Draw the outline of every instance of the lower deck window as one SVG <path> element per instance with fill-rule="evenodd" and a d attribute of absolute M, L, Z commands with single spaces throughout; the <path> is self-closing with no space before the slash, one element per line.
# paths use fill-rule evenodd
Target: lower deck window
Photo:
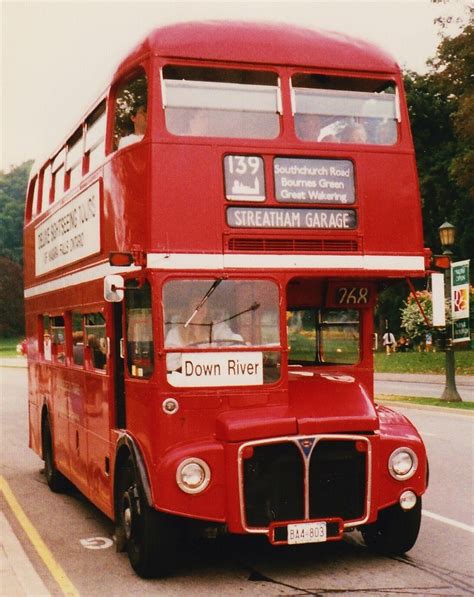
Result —
<path fill-rule="evenodd" d="M 61 363 L 65 363 L 66 359 L 66 351 L 65 328 L 64 316 L 56 316 L 51 318 L 52 352 L 53 356 L 56 361 Z"/>
<path fill-rule="evenodd" d="M 94 369 L 102 370 L 106 368 L 107 354 L 106 331 L 105 320 L 102 313 L 89 313 L 84 316 L 85 329 L 87 345 L 90 350 L 90 355 L 91 363 Z"/>
<path fill-rule="evenodd" d="M 146 282 L 141 285 L 134 281 L 127 283 L 126 299 L 127 341 L 127 357 L 128 369 L 131 376 L 136 377 L 150 377 L 154 369 L 154 352 L 151 297 L 151 292 L 150 285 Z"/>
<path fill-rule="evenodd" d="M 360 361 L 360 352 L 359 341 L 360 333 L 359 312 L 355 310 L 339 309 L 323 309 L 308 308 L 288 311 L 287 316 L 289 349 L 289 364 L 310 365 L 354 364 Z"/>

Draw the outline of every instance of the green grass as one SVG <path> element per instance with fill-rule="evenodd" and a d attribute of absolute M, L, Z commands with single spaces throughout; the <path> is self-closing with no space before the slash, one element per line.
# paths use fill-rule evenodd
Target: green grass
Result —
<path fill-rule="evenodd" d="M 14 336 L 13 338 L 0 338 L 0 357 L 16 357 L 17 355 L 16 351 L 16 347 L 23 339 L 23 337 L 19 338 Z"/>
<path fill-rule="evenodd" d="M 381 373 L 415 373 L 438 374 L 444 374 L 445 370 L 445 352 L 430 353 L 408 352 L 406 353 L 393 353 L 388 356 L 384 353 L 374 353 L 375 371 Z M 474 375 L 474 351 L 469 350 L 455 352 L 456 375 Z"/>
<path fill-rule="evenodd" d="M 416 404 L 434 406 L 439 406 L 447 408 L 454 408 L 466 410 L 474 410 L 474 402 L 449 402 L 433 398 L 412 397 L 406 396 L 386 395 L 381 396 L 375 396 L 376 402 L 393 401 L 404 403 Z"/>

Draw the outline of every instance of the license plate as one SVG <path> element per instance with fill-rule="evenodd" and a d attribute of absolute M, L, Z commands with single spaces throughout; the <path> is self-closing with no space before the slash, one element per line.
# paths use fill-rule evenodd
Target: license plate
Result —
<path fill-rule="evenodd" d="M 326 522 L 309 522 L 307 523 L 288 524 L 287 528 L 288 536 L 288 544 L 295 544 L 310 543 L 325 542 L 327 539 L 327 531 Z"/>

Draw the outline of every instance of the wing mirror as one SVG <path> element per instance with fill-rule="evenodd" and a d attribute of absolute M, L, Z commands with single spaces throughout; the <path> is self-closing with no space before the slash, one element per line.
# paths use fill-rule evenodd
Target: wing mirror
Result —
<path fill-rule="evenodd" d="M 119 302 L 123 301 L 125 288 L 124 285 L 124 280 L 122 276 L 116 274 L 107 275 L 104 279 L 104 299 L 108 302 Z"/>

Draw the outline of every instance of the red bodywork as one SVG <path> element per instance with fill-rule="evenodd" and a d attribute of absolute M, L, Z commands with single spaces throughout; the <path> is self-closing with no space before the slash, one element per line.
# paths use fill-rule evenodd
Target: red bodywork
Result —
<path fill-rule="evenodd" d="M 373 301 L 361 308 L 361 359 L 358 364 L 321 368 L 306 378 L 293 374 L 287 365 L 285 309 L 325 302 L 328 284 L 368 285 L 375 295 L 379 284 L 391 279 L 424 276 L 421 212 L 414 154 L 400 71 L 391 57 L 371 45 L 336 34 L 274 25 L 239 23 L 195 23 L 165 27 L 153 33 L 121 63 L 106 95 L 109 109 L 105 162 L 52 205 L 53 212 L 100 180 L 100 252 L 40 276 L 35 275 L 35 230 L 51 212 L 32 217 L 27 205 L 25 228 L 25 278 L 29 371 L 30 446 L 41 455 L 41 421 L 47 408 L 52 426 L 57 467 L 106 514 L 114 518 L 114 478 L 124 437 L 136 447 L 146 472 L 152 504 L 160 510 L 225 524 L 232 533 L 269 531 L 246 521 L 243 502 L 245 448 L 260 450 L 269 443 L 288 442 L 289 454 L 298 438 L 365 438 L 363 449 L 368 456 L 363 514 L 355 520 L 343 520 L 347 527 L 376 520 L 378 510 L 395 503 L 407 488 L 420 495 L 426 490 L 427 464 L 422 440 L 408 419 L 374 403 L 372 343 Z M 170 276 L 211 278 L 225 276 L 272 279 L 280 289 L 282 356 L 281 377 L 277 383 L 251 388 L 175 388 L 167 383 L 163 354 L 161 287 Z M 231 229 L 226 223 L 223 159 L 228 153 L 258 155 L 264 158 L 267 193 L 266 206 L 283 206 L 275 198 L 272 164 L 277 156 L 347 159 L 354 164 L 358 226 L 352 231 L 317 230 Z M 179 138 L 166 131 L 161 99 L 160 67 L 170 62 L 266 69 L 279 73 L 283 105 L 280 136 L 273 140 Z M 394 81 L 399 89 L 401 112 L 398 143 L 391 146 L 315 146 L 297 139 L 292 129 L 289 79 L 294 72 L 315 71 L 331 75 L 373 77 Z M 103 276 L 113 271 L 107 261 L 110 251 L 130 251 L 137 247 L 149 256 L 144 275 L 152 287 L 156 365 L 150 380 L 133 377 L 125 366 L 123 390 L 127 427 L 118 426 L 117 375 L 119 370 L 118 329 L 113 306 L 103 301 Z M 64 315 L 66 334 L 70 333 L 72 310 L 104 313 L 109 348 L 107 369 L 97 372 L 86 353 L 84 366 L 74 365 L 69 341 L 64 362 L 45 361 L 40 320 L 42 315 Z M 144 141 L 115 152 L 112 148 L 113 103 L 117 83 L 140 65 L 148 75 L 148 130 Z M 202 494 L 183 494 L 175 480 L 179 463 L 192 456 L 206 461 L 211 471 L 211 482 Z M 401 446 L 412 447 L 420 460 L 416 475 L 407 481 L 396 481 L 388 472 L 387 461 L 393 450 Z M 172 397 L 179 403 L 179 411 L 170 417 L 161 405 Z M 310 264 L 287 267 L 289 257 L 311 255 Z M 223 267 L 202 266 L 207 257 L 220 258 Z M 120 272 L 127 278 L 137 278 L 137 268 Z M 298 241 L 314 249 L 298 249 Z M 178 265 L 167 266 L 172 257 Z"/>

